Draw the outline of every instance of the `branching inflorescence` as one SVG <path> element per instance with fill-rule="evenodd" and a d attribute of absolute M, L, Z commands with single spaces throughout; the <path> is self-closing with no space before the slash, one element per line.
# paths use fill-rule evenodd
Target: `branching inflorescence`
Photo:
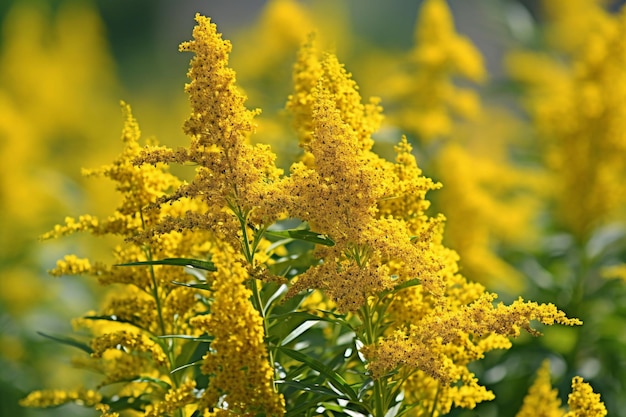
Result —
<path fill-rule="evenodd" d="M 150 144 L 141 150 L 138 128 L 126 104 L 125 151 L 113 164 L 91 173 L 112 179 L 125 200 L 105 221 L 88 216 L 68 220 L 45 237 L 55 237 L 78 231 L 122 236 L 126 241 L 115 251 L 116 267 L 68 256 L 52 271 L 55 275 L 87 273 L 112 288 L 105 307 L 76 321 L 91 331 L 88 345 L 72 340 L 90 355 L 77 362 L 104 375 L 92 390 L 33 392 L 22 403 L 29 406 L 48 406 L 77 401 L 108 416 L 132 409 L 147 416 L 304 415 L 347 411 L 381 417 L 392 411 L 418 416 L 444 415 L 454 406 L 470 408 L 494 397 L 467 367 L 492 349 L 508 349 L 522 330 L 538 335 L 531 323 L 580 325 L 552 305 L 522 301 L 495 304 L 497 296 L 458 274 L 457 254 L 443 245 L 444 216 L 428 216 L 426 193 L 441 186 L 422 175 L 406 138 L 399 138 L 394 162 L 373 153 L 373 135 L 383 118 L 377 98 L 363 104 L 356 83 L 334 54 L 320 54 L 311 38 L 302 48 L 294 71 L 295 90 L 288 103 L 304 153 L 285 176 L 276 166 L 269 146 L 249 144 L 257 112 L 245 108 L 245 97 L 235 84 L 235 72 L 227 66 L 231 43 L 223 40 L 211 20 L 198 15 L 192 41 L 183 43 L 179 49 L 193 53 L 186 87 L 192 110 L 183 127 L 191 142 L 186 147 L 171 149 Z M 185 183 L 167 172 L 167 164 L 195 165 L 195 176 Z M 597 401 L 582 388 L 573 394 L 571 402 Z"/>

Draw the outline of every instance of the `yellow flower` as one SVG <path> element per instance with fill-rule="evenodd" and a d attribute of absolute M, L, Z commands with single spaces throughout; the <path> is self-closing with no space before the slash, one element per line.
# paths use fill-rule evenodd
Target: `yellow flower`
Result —
<path fill-rule="evenodd" d="M 602 268 L 601 273 L 602 277 L 609 279 L 620 279 L 626 282 L 626 264 L 618 264 L 613 266 Z"/>
<path fill-rule="evenodd" d="M 561 401 L 558 397 L 558 391 L 552 388 L 550 377 L 550 362 L 545 360 L 537 372 L 537 376 L 534 383 L 530 388 L 524 400 L 522 407 L 516 415 L 516 417 L 563 417 L 564 411 L 561 407 Z"/>
<path fill-rule="evenodd" d="M 35 391 L 31 393 L 26 397 L 20 401 L 20 405 L 27 407 L 53 407 L 65 404 L 71 402 L 89 407 L 93 407 L 100 403 L 102 396 L 96 391 L 83 389 L 66 391 L 62 390 L 55 390 Z"/>
<path fill-rule="evenodd" d="M 564 415 L 564 417 L 603 417 L 607 415 L 607 411 L 606 408 L 600 399 L 600 394 L 594 393 L 592 387 L 587 383 L 585 383 L 581 377 L 576 376 L 572 380 L 572 391 L 568 397 L 568 402 L 569 412 Z"/>
<path fill-rule="evenodd" d="M 95 408 L 96 411 L 100 411 L 101 413 L 100 417 L 119 417 L 119 413 L 110 411 L 110 406 L 103 404 L 97 404 Z"/>
<path fill-rule="evenodd" d="M 299 2 L 292 0 L 272 0 L 267 2 L 255 26 L 246 30 L 244 34 L 240 36 L 236 55 L 233 60 L 239 76 L 248 81 L 254 80 L 258 81 L 264 78 L 274 80 L 279 77 L 281 66 L 293 59 L 293 54 L 304 39 L 313 29 L 314 25 L 311 18 L 311 13 Z M 282 78 L 280 84 L 273 83 L 272 87 L 279 87 L 284 84 Z"/>
<path fill-rule="evenodd" d="M 470 362 L 481 359 L 486 351 L 511 348 L 509 338 L 518 336 L 522 328 L 532 334 L 539 334 L 529 325 L 533 319 L 547 325 L 558 323 L 569 325 L 581 324 L 549 304 L 540 305 L 519 299 L 510 306 L 492 304 L 497 295 L 485 292 L 484 287 L 468 282 L 458 274 L 458 255 L 443 245 L 443 216 L 430 217 L 425 214 L 429 204 L 425 193 L 440 186 L 422 176 L 405 138 L 396 148 L 396 163 L 385 161 L 372 152 L 370 127 L 376 124 L 364 107 L 356 105 L 358 94 L 355 84 L 333 56 L 329 55 L 320 67 L 320 78 L 317 85 L 311 86 L 310 74 L 302 74 L 304 82 L 298 88 L 299 72 L 295 74 L 298 100 L 293 99 L 293 107 L 303 119 L 310 111 L 310 135 L 301 135 L 302 144 L 308 157 L 292 166 L 290 177 L 284 183 L 288 215 L 310 222 L 312 230 L 330 235 L 336 246 L 315 249 L 322 262 L 300 275 L 289 290 L 290 294 L 309 288 L 321 289 L 337 306 L 337 310 L 356 313 L 362 321 L 375 325 L 375 319 L 367 316 L 379 305 L 389 303 L 386 313 L 386 333 L 359 335 L 368 339 L 360 351 L 366 359 L 368 372 L 377 380 L 407 380 L 405 398 L 426 405 L 420 409 L 445 413 L 454 405 L 473 409 L 477 403 L 494 398 L 493 394 L 479 384 L 467 367 Z M 310 68 L 311 45 L 305 45 L 306 59 L 299 60 L 298 69 Z M 392 288 L 416 278 L 420 283 L 394 293 Z"/>
<path fill-rule="evenodd" d="M 164 400 L 149 407 L 144 416 L 147 417 L 158 417 L 166 415 L 170 415 L 177 410 L 184 409 L 187 405 L 195 403 L 197 401 L 195 389 L 195 381 L 187 381 L 179 387 L 168 391 L 165 395 Z"/>
<path fill-rule="evenodd" d="M 193 334 L 188 320 L 206 308 L 196 289 L 174 285 L 173 282 L 185 282 L 191 279 L 183 268 L 168 266 L 135 267 L 111 266 L 72 255 L 68 255 L 50 272 L 54 275 L 85 274 L 93 276 L 103 285 L 117 284 L 114 289 L 124 284 L 123 291 L 113 291 L 106 297 L 102 309 L 76 321 L 76 324 L 88 329 L 93 337 L 90 343 L 92 354 L 88 360 L 76 360 L 77 365 L 97 372 L 103 376 L 99 386 L 123 382 L 116 391 L 117 395 L 137 398 L 148 391 L 156 404 L 168 393 L 154 390 L 154 386 L 135 380 L 139 377 L 148 377 L 178 389 L 185 380 L 183 373 L 171 376 L 170 371 L 177 365 L 174 361 L 187 341 L 162 339 L 157 336 L 176 334 Z M 185 198 L 170 205 L 157 206 L 156 202 L 180 182 L 162 166 L 135 166 L 133 162 L 141 153 L 139 128 L 127 104 L 122 104 L 126 119 L 122 136 L 125 146 L 121 155 L 110 164 L 95 170 L 85 170 L 85 175 L 106 177 L 112 180 L 123 199 L 112 214 L 103 219 L 88 215 L 66 219 L 65 224 L 57 226 L 43 238 L 52 238 L 87 230 L 94 235 L 118 235 L 126 240 L 112 251 L 115 261 L 120 264 L 167 258 L 186 257 L 206 259 L 211 246 L 207 241 L 207 233 L 200 230 L 193 232 L 182 230 L 154 234 L 150 230 L 171 217 L 195 209 L 202 209 L 202 205 Z M 26 404 L 44 406 L 49 403 L 31 401 Z"/>
<path fill-rule="evenodd" d="M 474 118 L 480 113 L 479 97 L 472 90 L 456 87 L 452 82 L 452 77 L 459 76 L 474 82 L 481 82 L 486 76 L 481 55 L 469 39 L 455 32 L 452 16 L 445 0 L 428 0 L 423 2 L 416 25 L 415 40 L 416 44 L 411 54 L 411 61 L 413 67 L 411 74 L 399 78 L 403 81 L 397 83 L 389 94 L 402 105 L 402 109 L 398 110 L 395 120 L 403 129 L 416 134 L 423 142 L 429 142 L 441 136 L 448 136 L 452 130 L 453 116 L 458 115 L 467 118 Z"/>
<path fill-rule="evenodd" d="M 78 275 L 88 273 L 92 270 L 91 262 L 87 259 L 81 259 L 74 255 L 66 255 L 63 260 L 58 260 L 56 267 L 49 272 L 52 276 L 74 275 Z"/>
<path fill-rule="evenodd" d="M 615 217 L 624 206 L 626 193 L 623 178 L 626 171 L 626 164 L 623 156 L 626 149 L 626 111 L 622 103 L 626 90 L 626 57 L 623 39 L 626 35 L 626 8 L 615 14 L 608 13 L 597 1 L 547 2 L 549 11 L 559 10 L 551 15 L 547 28 L 553 48 L 554 58 L 538 53 L 513 54 L 508 65 L 513 76 L 527 84 L 526 103 L 542 141 L 545 163 L 549 170 L 553 199 L 556 204 L 555 219 L 578 239 L 584 240 L 594 228 Z"/>
<path fill-rule="evenodd" d="M 293 124 L 298 134 L 300 146 L 305 146 L 309 144 L 313 130 L 312 125 L 312 115 L 314 100 L 312 93 L 323 73 L 321 62 L 316 44 L 316 37 L 315 33 L 311 33 L 308 37 L 307 41 L 302 44 L 298 51 L 297 59 L 293 67 L 293 77 L 294 89 L 293 93 L 289 96 L 286 107 L 291 112 L 293 119 Z"/>
<path fill-rule="evenodd" d="M 93 351 L 92 356 L 96 358 L 101 357 L 103 353 L 110 349 L 117 349 L 121 346 L 132 352 L 146 352 L 151 354 L 154 361 L 157 366 L 167 366 L 168 360 L 161 347 L 154 342 L 143 335 L 138 333 L 133 333 L 125 331 L 105 334 L 94 339 L 91 344 Z"/>
<path fill-rule="evenodd" d="M 367 298 L 393 286 L 391 274 L 385 263 L 401 257 L 403 270 L 395 284 L 420 276 L 429 289 L 435 291 L 437 286 L 432 268 L 439 269 L 431 254 L 417 244 L 411 245 L 411 232 L 400 221 L 378 215 L 378 203 L 390 196 L 401 199 L 405 196 L 392 196 L 393 192 L 419 191 L 414 198 L 420 200 L 409 215 L 420 215 L 427 205 L 421 198 L 432 185 L 432 181 L 418 178 L 419 170 L 412 171 L 413 176 L 404 175 L 401 182 L 396 179 L 394 166 L 371 152 L 372 141 L 371 134 L 379 119 L 378 109 L 361 105 L 356 85 L 334 56 L 328 55 L 322 66 L 322 75 L 316 87 L 308 94 L 313 99 L 311 115 L 312 134 L 308 143 L 303 143 L 311 164 L 297 163 L 292 166 L 291 175 L 283 184 L 286 198 L 284 203 L 290 216 L 309 222 L 313 230 L 329 235 L 336 244 L 331 248 L 318 249 L 318 255 L 326 260 L 324 264 L 309 269 L 291 289 L 291 294 L 306 288 L 324 289 L 341 311 L 355 311 L 366 303 Z M 393 209 L 389 204 L 383 214 L 390 215 Z M 425 241 L 429 238 L 428 232 L 423 229 Z"/>
<path fill-rule="evenodd" d="M 441 188 L 441 183 L 435 183 L 429 178 L 422 175 L 422 171 L 418 166 L 415 157 L 412 153 L 412 147 L 404 135 L 399 144 L 394 148 L 396 153 L 396 164 L 385 167 L 388 169 L 393 170 L 396 178 L 390 185 L 389 197 L 378 202 L 379 217 L 392 216 L 405 221 L 413 234 L 417 234 L 424 223 L 426 210 L 430 207 L 430 202 L 426 197 L 427 192 Z"/>
<path fill-rule="evenodd" d="M 156 147 L 148 148 L 134 163 L 140 166 L 162 162 L 192 163 L 199 166 L 191 183 L 182 185 L 170 195 L 161 199 L 161 203 L 190 198 L 202 204 L 197 210 L 184 212 L 178 217 L 173 216 L 154 229 L 156 234 L 174 230 L 209 229 L 227 239 L 233 245 L 239 245 L 240 226 L 236 216 L 248 219 L 253 225 L 270 224 L 282 213 L 282 208 L 273 204 L 271 196 L 281 171 L 274 166 L 275 156 L 266 145 L 251 145 L 248 140 L 255 128 L 254 117 L 260 111 L 250 111 L 243 105 L 247 97 L 236 87 L 236 74 L 228 65 L 229 54 L 232 48 L 231 43 L 222 39 L 215 25 L 206 17 L 196 15 L 197 24 L 193 31 L 194 40 L 181 43 L 180 50 L 194 53 L 188 74 L 191 80 L 185 87 L 191 106 L 191 114 L 184 124 L 183 130 L 191 139 L 190 147 L 174 150 Z M 228 215 L 224 208 L 229 208 L 235 215 Z"/>
<path fill-rule="evenodd" d="M 300 163 L 293 164 L 285 195 L 292 197 L 287 201 L 287 210 L 291 216 L 309 221 L 314 230 L 327 234 L 338 241 L 358 242 L 358 228 L 363 227 L 374 214 L 376 201 L 386 194 L 387 183 L 380 168 L 371 164 L 370 160 L 375 158 L 373 154 L 364 150 L 356 131 L 341 119 L 341 110 L 336 107 L 336 97 L 321 84 L 312 93 L 317 100 L 313 111 L 313 136 L 310 143 L 304 147 L 314 157 L 315 169 L 311 169 Z"/>
<path fill-rule="evenodd" d="M 217 269 L 213 279 L 212 291 L 214 300 L 211 305 L 211 312 L 206 315 L 200 315 L 192 319 L 192 326 L 214 337 L 209 350 L 203 358 L 202 372 L 210 376 L 209 384 L 200 401 L 201 408 L 219 408 L 226 407 L 229 412 L 250 415 L 261 413 L 268 416 L 279 416 L 284 414 L 284 398 L 276 392 L 273 385 L 274 371 L 265 346 L 263 319 L 250 303 L 251 291 L 245 284 L 249 277 L 233 249 L 225 245 L 212 257 Z"/>
<path fill-rule="evenodd" d="M 583 323 L 576 319 L 569 319 L 553 305 L 524 302 L 521 298 L 509 306 L 500 303 L 494 308 L 491 302 L 497 297 L 493 294 L 486 293 L 470 304 L 456 307 L 433 306 L 421 320 L 409 324 L 407 328 L 396 330 L 392 337 L 380 341 L 376 347 L 368 348 L 368 352 L 372 353 L 373 363 L 369 367 L 375 377 L 379 377 L 394 369 L 400 364 L 408 364 L 410 368 L 417 368 L 446 384 L 459 378 L 459 371 L 447 351 L 451 343 L 458 346 L 464 350 L 465 360 L 475 360 L 481 358 L 483 353 L 480 348 L 501 347 L 494 343 L 478 345 L 477 341 L 486 336 L 497 335 L 507 337 L 518 337 L 521 329 L 538 336 L 538 331 L 530 327 L 530 321 L 537 320 L 546 326 L 557 323 L 567 325 L 578 325 Z M 460 352 L 455 352 L 452 356 L 457 356 Z"/>

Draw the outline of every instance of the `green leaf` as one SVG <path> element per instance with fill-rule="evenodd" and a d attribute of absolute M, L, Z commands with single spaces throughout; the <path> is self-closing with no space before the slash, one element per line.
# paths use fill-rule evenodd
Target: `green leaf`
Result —
<path fill-rule="evenodd" d="M 342 376 L 321 362 L 298 351 L 280 346 L 279 351 L 296 360 L 306 364 L 311 368 L 327 378 L 329 382 L 353 401 L 359 402 L 357 393 L 353 389 Z"/>
<path fill-rule="evenodd" d="M 398 285 L 393 288 L 393 289 L 389 292 L 394 294 L 404 289 L 415 286 L 420 285 L 420 279 L 416 278 L 410 280 Z"/>
<path fill-rule="evenodd" d="M 190 288 L 205 290 L 210 291 L 212 287 L 208 284 L 200 283 L 187 283 L 175 281 L 172 281 L 173 284 Z"/>
<path fill-rule="evenodd" d="M 264 283 L 261 289 L 260 294 L 262 300 L 263 310 L 264 316 L 268 316 L 284 295 L 287 291 L 288 288 L 286 284 L 281 284 L 273 282 L 267 282 L 269 283 Z"/>
<path fill-rule="evenodd" d="M 336 397 L 336 393 L 332 396 L 328 396 L 320 398 L 316 398 L 312 400 L 301 403 L 299 402 L 297 407 L 287 410 L 284 417 L 300 417 L 306 415 L 306 411 L 313 410 L 318 407 L 320 403 L 325 401 L 330 400 Z"/>
<path fill-rule="evenodd" d="M 311 383 L 307 383 L 303 381 L 295 381 L 277 380 L 276 384 L 293 387 L 300 391 L 309 392 L 328 396 L 330 398 L 340 398 L 336 392 L 331 389 L 318 384 Z M 346 400 L 349 397 L 345 397 Z"/>
<path fill-rule="evenodd" d="M 136 382 L 140 383 L 145 382 L 157 385 L 158 386 L 164 390 L 168 390 L 171 389 L 171 385 L 168 383 L 160 379 L 146 376 L 142 376 L 132 380 L 131 382 Z"/>
<path fill-rule="evenodd" d="M 156 337 L 161 338 L 169 338 L 184 339 L 192 341 L 209 343 L 213 341 L 215 337 L 211 336 L 207 336 L 203 337 L 203 336 L 181 335 L 161 335 Z"/>
<path fill-rule="evenodd" d="M 86 344 L 72 338 L 63 336 L 55 336 L 49 335 L 39 331 L 37 331 L 37 335 L 38 334 L 44 337 L 55 341 L 62 344 L 75 347 L 80 349 L 89 354 L 93 353 L 91 347 Z"/>
<path fill-rule="evenodd" d="M 195 362 L 189 363 L 187 363 L 176 368 L 170 371 L 170 374 L 173 374 L 177 372 L 188 368 L 191 367 L 200 365 L 203 362 L 200 360 Z"/>
<path fill-rule="evenodd" d="M 276 344 L 279 345 L 285 344 L 284 340 L 289 339 L 293 340 L 296 337 L 290 337 L 291 334 L 307 321 L 312 321 L 313 317 L 319 320 L 319 318 L 308 313 L 304 312 L 294 312 L 292 313 L 288 313 L 277 315 L 273 315 L 269 316 L 269 325 L 270 329 L 269 333 L 276 338 Z"/>
<path fill-rule="evenodd" d="M 208 271 L 218 271 L 214 264 L 210 261 L 205 261 L 196 259 L 184 258 L 166 258 L 161 260 L 143 261 L 120 264 L 114 266 L 131 266 L 154 265 L 160 265 L 183 266 L 200 269 Z"/>
<path fill-rule="evenodd" d="M 298 254 L 292 254 L 287 257 L 283 257 L 268 265 L 271 272 L 277 275 L 282 276 L 291 277 L 303 272 L 313 265 L 317 264 L 320 261 L 314 257 L 312 251 L 308 251 Z"/>
<path fill-rule="evenodd" d="M 326 235 L 315 232 L 307 229 L 295 228 L 296 229 L 278 230 L 269 230 L 265 231 L 266 235 L 285 239 L 286 238 L 290 238 L 305 241 L 311 243 L 323 245 L 328 246 L 334 246 L 335 242 L 331 238 Z"/>
<path fill-rule="evenodd" d="M 277 314 L 272 314 L 268 316 L 269 321 L 270 320 L 288 318 L 300 318 L 306 321 L 306 320 L 325 321 L 331 323 L 336 323 L 336 320 L 324 316 L 320 316 L 304 311 L 294 311 L 292 312 L 288 312 Z"/>
<path fill-rule="evenodd" d="M 409 405 L 403 404 L 402 406 L 396 417 L 400 417 L 405 415 L 411 411 L 419 405 L 419 403 L 414 403 L 412 404 L 407 404 Z"/>
<path fill-rule="evenodd" d="M 293 341 L 300 336 L 308 331 L 309 329 L 317 324 L 318 320 L 307 320 L 291 331 L 280 343 L 281 347 Z"/>
<path fill-rule="evenodd" d="M 281 239 L 277 241 L 272 243 L 271 245 L 266 248 L 265 253 L 267 254 L 271 253 L 274 249 L 278 248 L 278 247 L 286 245 L 295 240 L 292 238 L 284 238 L 286 239 Z"/>
<path fill-rule="evenodd" d="M 210 348 L 210 343 L 213 341 L 214 337 L 210 336 L 203 336 L 201 337 L 195 337 L 183 338 L 188 340 L 188 342 L 184 343 L 180 352 L 176 357 L 174 365 L 177 368 L 173 372 L 184 369 L 187 365 L 199 363 Z"/>

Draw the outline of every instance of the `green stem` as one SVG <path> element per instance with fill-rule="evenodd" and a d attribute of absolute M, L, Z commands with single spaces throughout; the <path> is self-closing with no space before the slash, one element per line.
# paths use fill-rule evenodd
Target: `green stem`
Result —
<path fill-rule="evenodd" d="M 366 302 L 361 311 L 363 325 L 365 332 L 363 335 L 363 342 L 367 345 L 371 345 L 375 344 L 378 337 L 377 327 L 375 321 L 374 312 L 370 307 L 368 302 Z M 387 411 L 387 407 L 385 395 L 386 391 L 385 382 L 380 378 L 376 378 L 374 381 L 374 391 L 373 395 L 374 403 L 375 417 L 384 417 Z"/>
<path fill-rule="evenodd" d="M 150 265 L 149 270 L 152 284 L 151 291 L 152 295 L 155 300 L 158 316 L 161 335 L 165 335 L 165 324 L 162 313 L 162 309 L 160 299 L 156 277 L 154 270 L 154 266 Z M 146 245 L 144 248 L 144 253 L 148 261 L 152 262 L 154 260 L 152 255 L 152 251 L 150 247 Z M 139 212 L 143 230 L 146 230 L 145 222 L 142 210 L 140 208 Z"/>
<path fill-rule="evenodd" d="M 248 231 L 247 215 L 238 204 L 233 204 L 229 203 L 231 209 L 238 218 L 242 232 L 243 241 L 241 246 L 245 258 L 249 265 L 251 270 L 255 269 L 255 258 L 256 251 L 264 233 L 267 228 L 266 226 L 261 227 L 255 234 L 254 239 L 251 246 Z M 262 299 L 260 292 L 258 288 L 256 279 L 253 275 L 249 280 L 249 284 L 253 295 L 251 300 L 254 307 L 262 317 L 264 336 L 265 340 L 268 340 L 269 330 L 269 326 Z M 266 342 L 269 363 L 274 371 L 274 381 L 275 381 L 276 372 L 274 364 L 274 352 Z M 277 390 L 276 384 L 274 382 L 274 389 Z"/>
<path fill-rule="evenodd" d="M 165 321 L 163 317 L 163 312 L 159 290 L 159 289 L 154 268 L 151 264 L 149 268 L 151 280 L 151 294 L 155 301 L 158 317 L 160 334 L 161 336 L 166 335 L 166 330 Z M 175 363 L 174 350 L 174 340 L 170 339 L 163 340 L 163 339 L 156 338 L 157 342 L 166 353 L 170 367 L 171 372 L 174 368 Z M 175 388 L 178 388 L 180 384 L 180 376 L 176 373 L 172 374 L 170 373 Z M 144 253 L 148 261 L 153 261 L 152 251 L 150 247 L 146 246 L 144 249 Z M 184 410 L 178 409 L 174 412 L 176 417 L 184 417 Z M 145 231 L 145 223 L 142 210 L 139 211 L 142 224 L 142 227 Z"/>
<path fill-rule="evenodd" d="M 257 286 L 256 279 L 253 278 L 249 280 L 253 295 L 253 305 L 262 317 L 263 322 L 264 340 L 268 341 L 269 331 L 269 327 L 268 322 L 260 292 Z M 268 358 L 270 365 L 274 371 L 274 389 L 277 390 L 277 386 L 275 382 L 276 378 L 276 371 L 274 361 L 274 352 L 266 341 L 266 346 L 268 354 Z"/>
<path fill-rule="evenodd" d="M 157 284 L 156 275 L 154 271 L 154 268 L 151 264 L 149 268 L 151 279 L 151 294 L 155 300 L 158 315 L 159 325 L 161 335 L 165 335 L 166 328 L 165 327 L 165 322 L 163 318 L 161 302 Z M 153 261 L 153 257 L 151 251 L 152 250 L 148 247 L 144 249 L 146 257 L 149 262 Z"/>

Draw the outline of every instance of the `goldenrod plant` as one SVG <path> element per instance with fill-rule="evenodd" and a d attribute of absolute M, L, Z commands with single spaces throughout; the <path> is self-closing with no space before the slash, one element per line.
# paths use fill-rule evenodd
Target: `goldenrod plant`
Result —
<path fill-rule="evenodd" d="M 623 39 L 626 32 L 626 14 L 623 9 L 611 15 L 596 0 L 544 2 L 549 13 L 546 36 L 550 51 L 522 51 L 511 53 L 507 62 L 511 76 L 525 84 L 523 102 L 540 135 L 542 154 L 551 177 L 552 200 L 559 227 L 569 231 L 578 242 L 586 241 L 597 227 L 620 218 L 625 202 L 624 183 L 622 179 L 626 171 L 625 146 L 625 113 L 623 100 L 626 93 L 625 50 Z M 544 70 L 535 71 L 538 66 Z"/>
<path fill-rule="evenodd" d="M 510 295 L 524 290 L 524 277 L 502 255 L 501 247 L 523 248 L 531 243 L 536 233 L 533 226 L 537 207 L 537 191 L 540 186 L 538 173 L 511 158 L 511 148 L 518 146 L 512 133 L 521 125 L 505 108 L 484 104 L 476 87 L 485 84 L 489 78 L 481 52 L 469 38 L 457 32 L 450 7 L 445 0 L 427 0 L 420 4 L 414 35 L 414 45 L 404 58 L 404 66 L 387 81 L 389 88 L 382 99 L 391 107 L 390 124 L 410 135 L 424 159 L 423 168 L 444 184 L 433 200 L 437 209 L 445 213 L 447 220 L 445 243 L 462 255 L 460 262 L 464 276 Z"/>
<path fill-rule="evenodd" d="M 117 134 L 119 127 L 108 122 L 118 118 L 119 84 L 114 74 L 114 61 L 108 50 L 101 19 L 96 9 L 86 2 L 51 7 L 50 2 L 13 2 L 3 2 L 0 8 L 0 178 L 0 334 L 0 415 L 22 415 L 29 412 L 16 404 L 28 386 L 62 380 L 72 384 L 81 378 L 66 367 L 49 367 L 66 358 L 65 352 L 47 343 L 32 330 L 31 323 L 46 321 L 46 326 L 54 327 L 85 311 L 86 305 L 97 303 L 89 281 L 58 280 L 52 283 L 41 266 L 80 243 L 71 239 L 44 247 L 37 242 L 37 236 L 70 210 L 92 210 L 116 196 L 113 190 L 101 189 L 86 201 L 84 196 L 99 186 L 81 178 L 80 167 L 100 163 L 116 153 L 109 144 L 109 137 Z M 81 241 L 82 245 L 98 252 L 98 248 L 89 241 Z"/>
<path fill-rule="evenodd" d="M 550 373 L 550 362 L 546 359 L 538 370 L 536 380 L 530 388 L 527 395 L 524 399 L 523 405 L 515 417 L 528 417 L 532 416 L 547 417 L 606 416 L 607 412 L 605 406 L 600 400 L 600 395 L 593 392 L 593 389 L 579 377 L 574 378 L 571 385 L 572 391 L 568 397 L 568 405 L 569 411 L 565 412 L 561 406 L 561 401 L 558 396 L 558 391 L 552 387 Z"/>
<path fill-rule="evenodd" d="M 294 69 L 294 91 L 287 102 L 304 155 L 292 163 L 288 175 L 277 168 L 269 145 L 251 143 L 258 111 L 248 109 L 229 62 L 231 47 L 208 17 L 197 15 L 192 40 L 181 44 L 180 51 L 193 52 L 185 88 L 191 108 L 183 127 L 189 144 L 173 149 L 150 142 L 141 147 L 138 124 L 124 103 L 123 153 L 110 164 L 85 174 L 110 178 L 123 198 L 106 218 L 87 215 L 67 219 L 43 237 L 54 238 L 85 230 L 95 236 L 114 235 L 120 239 L 111 264 L 70 254 L 59 261 L 52 274 L 91 275 L 109 289 L 102 306 L 75 321 L 78 333 L 72 336 L 42 332 L 43 337 L 81 350 L 74 365 L 100 374 L 83 387 L 34 391 L 21 400 L 25 407 L 50 407 L 73 403 L 95 409 L 102 416 L 374 416 L 440 416 L 494 399 L 494 395 L 471 370 L 491 350 L 512 348 L 511 339 L 526 333 L 538 337 L 541 327 L 552 325 L 577 326 L 583 324 L 554 306 L 518 299 L 508 304 L 497 301 L 497 295 L 458 273 L 459 254 L 443 245 L 444 215 L 429 215 L 427 193 L 442 186 L 422 174 L 406 138 L 398 136 L 394 160 L 386 160 L 373 151 L 373 136 L 382 121 L 382 108 L 376 98 L 363 102 L 356 83 L 334 53 L 318 51 L 311 39 L 303 46 Z M 597 396 L 576 376 L 568 415 L 603 416 Z M 170 173 L 172 165 L 195 168 L 188 181 Z"/>
<path fill-rule="evenodd" d="M 579 371 L 600 391 L 610 415 L 620 415 L 626 404 L 623 393 L 626 376 L 613 365 L 623 362 L 626 344 L 619 331 L 626 323 L 623 308 L 626 290 L 621 280 L 610 279 L 620 276 L 626 253 L 626 240 L 624 232 L 625 195 L 623 191 L 626 158 L 624 125 L 626 108 L 624 104 L 626 77 L 624 38 L 626 34 L 626 10 L 623 6 L 610 10 L 603 2 L 583 0 L 571 2 L 563 1 L 542 1 L 546 19 L 538 31 L 535 44 L 510 52 L 505 62 L 510 75 L 517 83 L 518 99 L 532 124 L 537 158 L 546 173 L 542 236 L 536 248 L 518 259 L 519 268 L 530 277 L 529 293 L 535 298 L 543 300 L 559 298 L 570 313 L 586 322 L 579 332 L 562 332 L 551 340 L 545 340 L 543 348 L 556 352 L 565 365 L 567 376 Z M 520 356 L 529 351 L 520 348 Z"/>

